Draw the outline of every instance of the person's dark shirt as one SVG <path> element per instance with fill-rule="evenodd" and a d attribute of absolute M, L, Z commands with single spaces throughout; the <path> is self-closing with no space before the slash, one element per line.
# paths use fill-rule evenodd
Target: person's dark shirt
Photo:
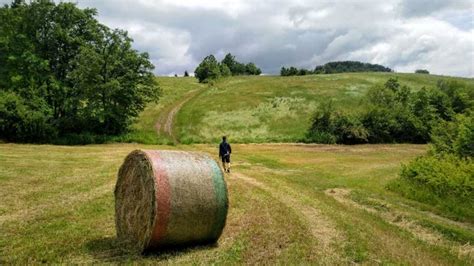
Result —
<path fill-rule="evenodd" d="M 230 155 L 232 151 L 231 148 L 231 147 L 229 143 L 223 141 L 223 142 L 220 143 L 219 148 L 219 157 L 222 157 L 226 155 Z"/>

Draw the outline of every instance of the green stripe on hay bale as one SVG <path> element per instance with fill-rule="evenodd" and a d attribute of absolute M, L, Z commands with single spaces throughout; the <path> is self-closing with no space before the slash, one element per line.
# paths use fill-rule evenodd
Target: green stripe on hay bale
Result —
<path fill-rule="evenodd" d="M 225 225 L 227 215 L 228 207 L 227 189 L 225 181 L 223 177 L 222 170 L 214 160 L 210 159 L 208 161 L 211 167 L 213 172 L 212 174 L 216 201 L 218 204 L 218 206 L 225 206 L 216 209 L 216 217 L 215 222 L 212 229 L 212 233 L 213 239 L 217 240 L 220 236 Z"/>
<path fill-rule="evenodd" d="M 205 154 L 192 152 L 174 151 L 147 151 L 135 150 L 127 156 L 119 171 L 115 192 L 116 225 L 118 238 L 140 250 L 191 244 L 215 242 L 221 234 L 225 224 L 228 207 L 227 189 L 222 172 L 215 161 Z"/>

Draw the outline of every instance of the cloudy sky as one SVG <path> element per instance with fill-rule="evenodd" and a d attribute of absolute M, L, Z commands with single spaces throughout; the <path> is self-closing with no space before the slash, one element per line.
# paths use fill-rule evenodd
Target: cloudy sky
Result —
<path fill-rule="evenodd" d="M 281 66 L 293 66 L 309 68 L 334 60 L 357 60 L 385 65 L 399 72 L 411 72 L 421 67 L 437 74 L 474 77 L 474 0 L 375 0 L 331 1 L 301 0 L 284 1 L 278 0 L 136 0 L 74 0 L 81 7 L 95 7 L 99 13 L 98 19 L 109 27 L 126 29 L 135 41 L 136 49 L 149 52 L 158 74 L 166 75 L 174 73 L 192 72 L 205 55 L 214 54 L 221 59 L 228 51 L 244 62 L 252 61 L 262 68 L 264 73 L 278 73 Z M 3 4 L 9 0 L 0 0 Z"/>

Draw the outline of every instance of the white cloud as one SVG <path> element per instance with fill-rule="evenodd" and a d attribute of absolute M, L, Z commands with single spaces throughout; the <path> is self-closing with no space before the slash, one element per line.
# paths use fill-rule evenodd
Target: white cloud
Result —
<path fill-rule="evenodd" d="M 398 71 L 405 72 L 412 72 L 419 68 L 424 68 L 429 69 L 431 73 L 448 75 L 473 76 L 473 62 L 474 56 L 473 31 L 465 32 L 453 26 L 448 23 L 430 18 L 422 18 L 420 19 L 412 19 L 401 24 L 398 28 L 398 33 L 388 37 L 382 42 L 372 45 L 366 49 L 361 49 L 351 52 L 349 58 L 356 60 L 365 60 L 392 66 Z"/>
<path fill-rule="evenodd" d="M 126 29 L 134 39 L 136 49 L 149 52 L 156 66 L 156 74 L 181 73 L 185 70 L 192 72 L 201 59 L 211 53 L 221 57 L 227 52 L 234 53 L 240 61 L 253 61 L 267 73 L 277 73 L 282 65 L 312 68 L 317 65 L 336 60 L 358 60 L 385 65 L 399 71 L 411 72 L 418 68 L 426 68 L 433 73 L 474 77 L 473 63 L 474 59 L 474 9 L 472 0 L 385 0 L 330 1 L 302 0 L 289 1 L 279 0 L 263 0 L 259 1 L 245 0 L 198 1 L 190 0 L 73 0 L 82 7 L 89 6 L 96 7 L 99 12 L 99 20 L 110 26 Z"/>
<path fill-rule="evenodd" d="M 187 32 L 159 26 L 154 24 L 140 23 L 134 22 L 126 25 L 131 36 L 135 36 L 135 42 L 138 49 L 143 50 L 149 49 L 149 53 L 158 73 L 172 73 L 176 72 L 181 73 L 183 68 L 189 71 L 193 69 L 186 69 L 198 63 L 196 61 L 188 52 L 191 44 L 191 35 Z"/>

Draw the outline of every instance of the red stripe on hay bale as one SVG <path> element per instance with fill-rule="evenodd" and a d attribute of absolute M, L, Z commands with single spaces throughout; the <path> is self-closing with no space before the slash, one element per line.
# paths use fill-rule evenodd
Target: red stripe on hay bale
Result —
<path fill-rule="evenodd" d="M 154 247 L 159 246 L 161 241 L 165 235 L 170 215 L 170 197 L 171 199 L 169 181 L 164 167 L 163 160 L 161 159 L 158 151 L 145 151 L 146 155 L 152 163 L 152 166 L 154 175 L 155 189 L 157 190 L 155 193 L 156 205 L 156 212 L 155 223 L 152 235 L 149 246 Z"/>

